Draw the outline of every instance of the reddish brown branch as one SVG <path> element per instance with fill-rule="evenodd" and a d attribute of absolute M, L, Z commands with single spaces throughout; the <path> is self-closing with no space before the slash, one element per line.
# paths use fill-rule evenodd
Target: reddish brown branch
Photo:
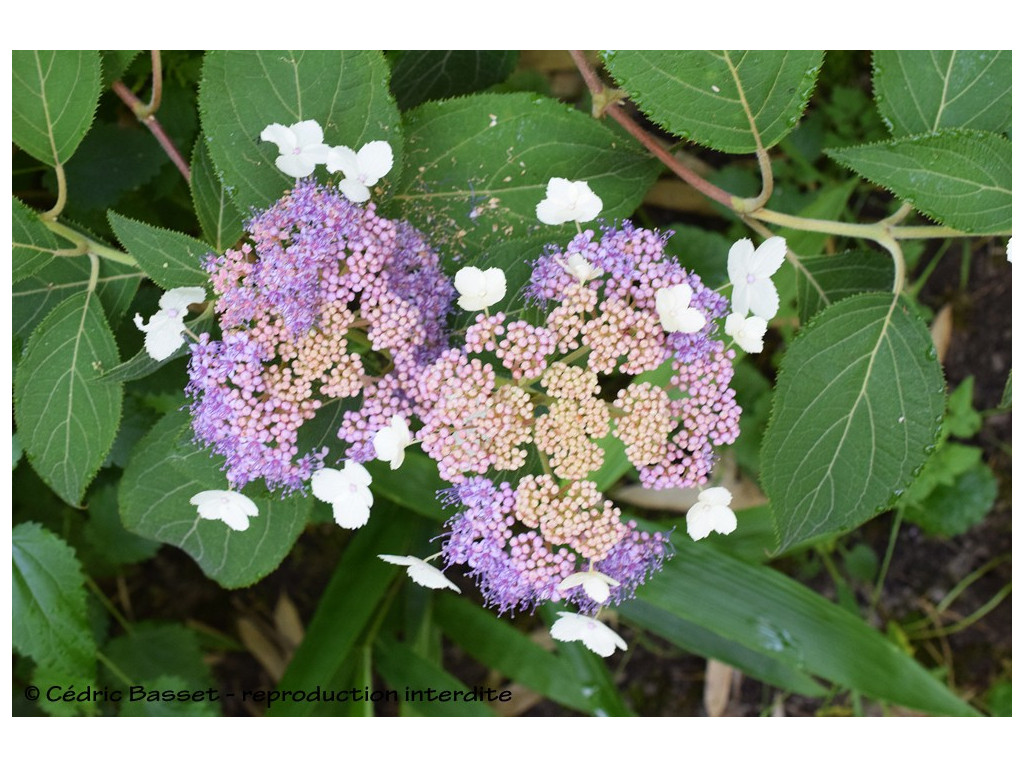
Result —
<path fill-rule="evenodd" d="M 147 106 L 140 101 L 131 90 L 120 81 L 115 81 L 112 85 L 112 89 L 140 120 L 153 135 L 166 153 L 181 173 L 187 183 L 190 183 L 190 168 L 153 114 L 146 117 L 138 117 L 146 112 Z"/>
<path fill-rule="evenodd" d="M 728 207 L 733 208 L 733 195 L 709 182 L 682 163 L 641 127 L 620 107 L 614 103 L 609 103 L 603 111 L 615 120 L 679 177 L 706 196 Z M 596 103 L 606 99 L 606 87 L 586 58 L 582 51 L 569 51 Z"/>

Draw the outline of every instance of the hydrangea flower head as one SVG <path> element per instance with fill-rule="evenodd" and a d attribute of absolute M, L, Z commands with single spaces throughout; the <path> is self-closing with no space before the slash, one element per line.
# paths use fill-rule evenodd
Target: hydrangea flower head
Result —
<path fill-rule="evenodd" d="M 292 177 L 301 178 L 312 174 L 316 166 L 327 161 L 329 147 L 323 143 L 323 130 L 316 120 L 306 120 L 287 126 L 275 123 L 267 126 L 259 137 L 264 141 L 272 142 L 278 146 L 280 154 L 275 163 L 279 170 Z"/>
<path fill-rule="evenodd" d="M 755 249 L 752 242 L 745 238 L 734 243 L 728 254 L 728 275 L 733 286 L 732 311 L 744 317 L 750 312 L 766 320 L 771 320 L 778 311 L 780 298 L 771 278 L 784 261 L 786 253 L 786 240 L 777 236 L 768 239 Z"/>
<path fill-rule="evenodd" d="M 422 559 L 410 556 L 402 556 L 379 554 L 379 558 L 387 563 L 406 566 L 409 577 L 416 583 L 431 589 L 450 589 L 461 594 L 459 587 L 449 580 L 439 569 Z"/>
<path fill-rule="evenodd" d="M 363 466 L 351 461 L 346 461 L 343 469 L 322 468 L 312 474 L 311 483 L 313 495 L 318 499 L 332 505 L 335 520 L 340 527 L 352 529 L 362 527 L 368 520 L 373 499 L 370 489 L 371 477 Z"/>
<path fill-rule="evenodd" d="M 325 161 L 329 172 L 342 172 L 345 176 L 338 184 L 338 188 L 351 202 L 360 203 L 370 200 L 370 188 L 374 185 L 390 171 L 394 163 L 392 150 L 389 142 L 377 140 L 367 143 L 356 152 L 346 146 L 331 147 Z"/>
<path fill-rule="evenodd" d="M 141 315 L 135 314 L 134 321 L 136 327 L 145 334 L 144 344 L 148 354 L 155 360 L 161 361 L 167 358 L 177 350 L 184 341 L 185 325 L 184 320 L 189 305 L 205 302 L 206 292 L 202 287 L 184 287 L 169 290 L 162 295 L 159 301 L 159 310 L 151 316 L 147 323 L 143 323 Z"/>
<path fill-rule="evenodd" d="M 611 656 L 616 648 L 627 650 L 627 644 L 614 630 L 595 618 L 589 616 L 560 611 L 559 617 L 552 626 L 550 633 L 553 639 L 563 642 L 569 642 L 580 641 L 590 650 L 603 657 Z"/>
<path fill-rule="evenodd" d="M 737 526 L 737 519 L 735 514 L 729 506 L 732 500 L 732 495 L 728 490 L 722 487 L 712 487 L 701 492 L 698 497 L 698 502 L 691 507 L 686 516 L 687 532 L 693 540 L 703 539 L 713 531 L 723 534 L 733 533 Z"/>
<path fill-rule="evenodd" d="M 536 207 L 537 218 L 543 223 L 550 225 L 560 225 L 571 221 L 580 223 L 590 221 L 598 216 L 602 208 L 603 202 L 590 188 L 586 181 L 570 181 L 564 178 L 554 177 L 548 181 L 545 198 Z"/>
<path fill-rule="evenodd" d="M 246 531 L 249 526 L 249 517 L 258 517 L 258 508 L 252 500 L 235 491 L 209 490 L 194 494 L 190 499 L 190 504 L 197 506 L 198 513 L 201 518 L 209 520 L 220 520 L 227 524 L 233 531 Z"/>

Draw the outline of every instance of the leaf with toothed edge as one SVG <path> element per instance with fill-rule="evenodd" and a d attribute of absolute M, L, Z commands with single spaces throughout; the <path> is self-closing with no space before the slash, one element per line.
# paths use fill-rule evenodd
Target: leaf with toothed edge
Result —
<path fill-rule="evenodd" d="M 825 150 L 828 156 L 872 182 L 889 190 L 900 199 L 944 225 L 975 234 L 991 234 L 1008 233 L 1011 228 L 1011 142 L 1000 134 L 972 130 L 946 129 L 929 135 L 905 137 L 887 142 Z"/>
<path fill-rule="evenodd" d="M 74 247 L 67 241 L 62 246 L 56 235 L 47 228 L 39 219 L 37 214 L 16 197 L 12 197 L 12 282 L 17 282 L 31 276 L 50 263 L 59 249 Z"/>
<path fill-rule="evenodd" d="M 102 374 L 119 364 L 118 348 L 98 300 L 92 293 L 83 291 L 70 297 L 53 309 L 37 327 L 28 342 L 15 377 L 15 415 L 19 436 L 32 466 L 49 487 L 68 504 L 77 506 L 110 449 L 120 422 L 123 395 L 122 384 L 101 379 Z"/>
<path fill-rule="evenodd" d="M 806 539 L 848 530 L 883 512 L 910 483 L 935 445 L 944 410 L 945 390 L 941 367 L 926 326 L 902 300 L 896 301 L 891 294 L 867 293 L 842 300 L 822 310 L 792 343 L 782 362 L 761 455 L 762 483 L 775 516 L 780 552 Z"/>
<path fill-rule="evenodd" d="M 189 498 L 202 491 L 227 487 L 221 468 L 222 461 L 211 456 L 209 450 L 191 442 L 190 416 L 187 412 L 176 411 L 165 415 L 137 445 L 122 478 L 119 494 L 119 505 L 123 523 L 128 531 L 150 539 L 171 544 L 187 552 L 210 578 L 229 589 L 248 586 L 272 572 L 289 552 L 308 521 L 313 498 L 297 493 L 283 499 L 268 492 L 257 481 L 241 491 L 258 506 L 259 516 L 251 517 L 248 530 L 234 531 L 221 521 L 200 519 Z"/>
<path fill-rule="evenodd" d="M 723 152 L 746 154 L 758 150 L 758 138 L 765 149 L 771 148 L 794 129 L 812 93 L 823 58 L 823 51 L 612 51 L 605 53 L 604 60 L 609 72 L 647 116 L 673 134 Z"/>
<path fill-rule="evenodd" d="M 211 244 L 214 251 L 220 253 L 238 241 L 243 233 L 242 217 L 217 173 L 209 154 L 209 150 L 205 140 L 201 136 L 195 146 L 191 169 L 190 186 L 196 214 L 207 240 Z"/>
<path fill-rule="evenodd" d="M 119 240 L 155 283 L 165 289 L 181 287 L 206 286 L 209 276 L 202 266 L 205 256 L 211 252 L 210 246 L 187 235 L 133 220 L 111 211 L 107 215 L 112 229 Z"/>

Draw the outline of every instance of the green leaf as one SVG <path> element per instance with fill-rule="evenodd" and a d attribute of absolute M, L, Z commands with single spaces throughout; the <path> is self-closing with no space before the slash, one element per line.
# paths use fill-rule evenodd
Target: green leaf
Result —
<path fill-rule="evenodd" d="M 847 207 L 849 197 L 858 185 L 858 179 L 850 179 L 843 183 L 825 188 L 815 193 L 811 202 L 798 212 L 799 216 L 810 219 L 840 220 Z M 788 249 L 797 254 L 810 254 L 821 253 L 830 235 L 824 233 L 783 228 L 777 233 L 786 239 Z"/>
<path fill-rule="evenodd" d="M 486 704 L 476 700 L 461 700 L 468 690 L 463 683 L 430 661 L 419 656 L 410 647 L 391 638 L 380 637 L 375 646 L 378 671 L 391 688 L 397 691 L 400 700 L 406 701 L 405 706 L 419 715 L 443 717 L 494 716 L 495 712 Z M 422 697 L 423 701 L 408 702 L 406 692 L 415 697 Z M 435 701 L 426 700 L 432 690 Z M 438 700 L 444 695 L 450 700 L 444 701 Z M 452 700 L 456 695 L 460 697 L 459 701 Z"/>
<path fill-rule="evenodd" d="M 637 599 L 649 604 L 803 674 L 819 676 L 870 697 L 934 714 L 965 715 L 977 713 L 922 667 L 859 618 L 770 567 L 745 563 L 681 537 L 676 537 L 677 555 L 637 593 Z"/>
<path fill-rule="evenodd" d="M 472 93 L 504 81 L 512 73 L 518 59 L 518 51 L 475 51 L 471 50 L 449 51 L 402 51 L 398 53 L 392 67 L 391 88 L 400 109 L 404 111 L 429 100 L 435 100 Z"/>
<path fill-rule="evenodd" d="M 620 85 L 628 91 L 632 100 L 655 122 L 673 134 L 720 151 L 732 153 L 752 153 L 758 149 L 758 138 L 765 149 L 774 146 L 795 127 L 811 95 L 823 58 L 822 51 L 613 51 L 605 54 L 605 64 Z"/>
<path fill-rule="evenodd" d="M 15 335 L 25 339 L 52 309 L 72 296 L 83 293 L 88 288 L 91 268 L 89 258 L 83 257 L 57 258 L 44 266 L 31 276 L 17 283 L 13 289 L 12 324 Z M 96 286 L 96 293 L 109 321 L 114 325 L 128 309 L 144 274 L 137 268 L 101 259 L 99 276 Z"/>
<path fill-rule="evenodd" d="M 239 240 L 243 234 L 242 218 L 220 178 L 210 156 L 206 141 L 201 137 L 196 143 L 192 162 L 190 187 L 196 213 L 206 238 L 216 252 L 221 253 Z"/>
<path fill-rule="evenodd" d="M 1012 368 L 1009 373 L 999 405 L 999 409 L 1010 410 L 1012 407 Z"/>
<path fill-rule="evenodd" d="M 626 602 L 617 609 L 620 615 L 631 624 L 641 627 L 654 633 L 685 651 L 707 658 L 714 658 L 740 670 L 745 674 L 773 686 L 805 696 L 818 697 L 826 695 L 827 691 L 812 678 L 796 667 L 778 659 L 751 649 L 738 642 L 722 637 L 710 629 L 682 618 L 670 612 L 657 607 L 643 598 Z"/>
<path fill-rule="evenodd" d="M 893 285 L 893 266 L 891 257 L 876 251 L 848 251 L 843 253 L 827 256 L 812 256 L 802 257 L 797 272 L 797 293 L 800 322 L 804 324 L 825 307 L 859 293 L 884 291 Z"/>
<path fill-rule="evenodd" d="M 974 234 L 993 234 L 1009 232 L 1011 228 L 1011 142 L 999 134 L 972 130 L 946 129 L 932 135 L 908 137 L 895 140 L 825 151 L 830 157 L 869 180 L 889 190 L 900 199 L 942 224 Z"/>
<path fill-rule="evenodd" d="M 87 505 L 89 516 L 83 531 L 84 538 L 94 552 L 106 562 L 114 564 L 129 564 L 143 561 L 153 556 L 160 547 L 158 542 L 142 538 L 126 531 L 120 519 L 118 511 L 116 486 L 110 485 L 103 485 L 87 496 Z"/>
<path fill-rule="evenodd" d="M 772 503 L 781 551 L 812 537 L 851 529 L 883 511 L 908 486 L 934 446 L 942 419 L 945 391 L 941 369 L 926 326 L 902 301 L 896 303 L 891 295 L 872 293 L 846 299 L 822 310 L 788 348 L 778 377 L 772 414 L 761 451 L 762 485 Z"/>
<path fill-rule="evenodd" d="M 83 575 L 74 552 L 62 539 L 36 523 L 22 523 L 14 528 L 12 534 L 13 558 L 13 645 L 18 652 L 32 657 L 37 664 L 68 675 L 81 675 L 94 680 L 96 647 L 86 619 L 86 597 Z"/>
<path fill-rule="evenodd" d="M 631 215 L 660 171 L 659 162 L 632 149 L 620 136 L 583 113 L 549 99 L 519 93 L 471 96 L 420 106 L 406 114 L 408 164 L 393 199 L 399 214 L 427 233 L 435 246 L 453 260 L 460 254 L 473 259 L 500 242 L 544 230 L 550 242 L 567 242 L 576 230 L 570 223 L 556 228 L 541 225 L 536 217 L 536 205 L 545 197 L 547 183 L 552 176 L 586 180 L 603 202 L 601 217 L 610 220 Z"/>
<path fill-rule="evenodd" d="M 15 143 L 33 157 L 50 166 L 64 163 L 71 157 L 91 125 L 100 94 L 100 57 L 97 51 L 16 51 L 12 53 L 13 84 L 12 99 L 12 136 Z"/>
<path fill-rule="evenodd" d="M 12 281 L 17 282 L 34 274 L 52 261 L 55 252 L 71 244 L 61 245 L 56 235 L 40 222 L 37 213 L 12 196 Z"/>
<path fill-rule="evenodd" d="M 380 53 L 364 51 L 222 51 L 208 53 L 204 60 L 199 102 L 202 124 L 212 159 L 241 212 L 268 206 L 294 185 L 295 180 L 276 169 L 277 145 L 259 140 L 260 133 L 271 123 L 290 124 L 315 118 L 324 129 L 324 143 L 358 148 L 373 140 L 388 140 L 395 155 L 395 169 L 385 182 L 393 182 L 402 163 L 402 147 L 398 112 L 388 88 L 388 66 Z"/>
<path fill-rule="evenodd" d="M 120 421 L 123 392 L 121 383 L 104 381 L 101 374 L 119 364 L 119 356 L 116 344 L 97 298 L 90 293 L 82 292 L 70 297 L 51 311 L 35 330 L 28 343 L 15 378 L 15 414 L 19 434 L 30 462 L 42 479 L 67 503 L 76 506 L 81 502 L 86 487 L 98 470 L 111 446 Z"/>
<path fill-rule="evenodd" d="M 244 491 L 257 505 L 259 514 L 245 531 L 234 531 L 221 521 L 200 519 L 189 499 L 203 490 L 223 489 L 227 484 L 220 469 L 221 461 L 210 456 L 209 450 L 190 442 L 191 432 L 188 413 L 176 411 L 164 416 L 137 445 L 121 482 L 119 497 L 121 516 L 126 529 L 141 536 L 174 545 L 193 557 L 205 574 L 227 588 L 247 587 L 276 569 L 304 528 L 312 505 L 312 498 L 295 495 L 282 499 L 251 486 Z"/>
<path fill-rule="evenodd" d="M 969 128 L 997 132 L 1009 132 L 1011 117 L 1011 51 L 951 51 L 917 50 L 913 51 L 875 51 L 873 55 L 873 80 L 875 99 L 882 117 L 894 137 L 934 132 L 944 128 Z"/>
<path fill-rule="evenodd" d="M 315 614 L 308 626 L 304 640 L 298 648 L 279 685 L 279 690 L 309 690 L 335 679 L 356 647 L 356 642 L 380 606 L 391 582 L 398 574 L 398 570 L 377 558 L 380 553 L 400 554 L 406 552 L 418 528 L 400 522 L 403 512 L 377 500 L 369 522 L 347 543 L 330 582 L 322 594 Z M 277 716 L 304 716 L 316 713 L 317 703 L 308 701 L 298 702 L 293 700 L 279 703 L 269 713 Z"/>
<path fill-rule="evenodd" d="M 207 688 L 214 685 L 214 679 L 203 657 L 203 652 L 196 632 L 180 624 L 149 622 L 140 622 L 131 626 L 129 633 L 110 640 L 104 648 L 103 654 L 122 673 L 135 683 L 171 674 L 182 681 L 181 688 L 194 689 Z M 123 680 L 108 674 L 112 685 L 123 684 Z"/>
<path fill-rule="evenodd" d="M 132 220 L 110 210 L 108 217 L 111 226 L 119 241 L 135 258 L 141 268 L 163 289 L 206 285 L 209 277 L 202 265 L 203 259 L 211 250 L 208 245 L 187 235 Z"/>
<path fill-rule="evenodd" d="M 451 484 L 440 479 L 435 462 L 417 450 L 411 449 L 406 452 L 402 466 L 397 470 L 392 470 L 386 461 L 373 461 L 364 465 L 374 479 L 371 488 L 374 496 L 388 499 L 417 513 L 435 520 L 446 520 L 451 514 L 445 509 L 438 498 L 437 493 Z"/>
<path fill-rule="evenodd" d="M 569 666 L 557 656 L 545 650 L 498 617 L 462 597 L 446 594 L 439 594 L 436 606 L 436 619 L 445 635 L 490 669 L 494 669 L 511 679 L 521 683 L 547 698 L 565 706 L 584 712 L 593 712 L 591 704 L 579 683 L 574 680 Z"/>
<path fill-rule="evenodd" d="M 120 79 L 131 63 L 143 51 L 137 50 L 102 50 L 101 54 L 104 90 L 108 89 L 114 81 Z"/>
<path fill-rule="evenodd" d="M 998 494 L 998 484 L 992 470 L 979 460 L 960 474 L 945 478 L 945 482 L 939 484 L 918 504 L 911 504 L 906 507 L 905 515 L 907 520 L 917 525 L 931 535 L 950 537 L 961 535 L 982 520 L 992 508 Z"/>

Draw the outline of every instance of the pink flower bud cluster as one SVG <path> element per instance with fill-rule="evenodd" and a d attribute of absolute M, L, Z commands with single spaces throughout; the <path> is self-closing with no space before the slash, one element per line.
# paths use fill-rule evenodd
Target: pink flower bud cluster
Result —
<path fill-rule="evenodd" d="M 299 431 L 327 403 L 362 399 L 362 413 L 342 422 L 342 436 L 351 457 L 366 455 L 373 433 L 394 414 L 407 415 L 415 409 L 410 395 L 423 368 L 437 356 L 446 341 L 445 321 L 454 291 L 438 266 L 438 258 L 412 226 L 378 216 L 373 205 L 354 205 L 336 190 L 300 181 L 294 189 L 248 223 L 249 242 L 206 261 L 215 293 L 221 340 L 204 336 L 193 348 L 189 389 L 195 436 L 225 458 L 227 480 L 236 488 L 261 477 L 268 486 L 297 490 L 322 463 L 326 449 L 313 448 L 300 457 Z"/>

